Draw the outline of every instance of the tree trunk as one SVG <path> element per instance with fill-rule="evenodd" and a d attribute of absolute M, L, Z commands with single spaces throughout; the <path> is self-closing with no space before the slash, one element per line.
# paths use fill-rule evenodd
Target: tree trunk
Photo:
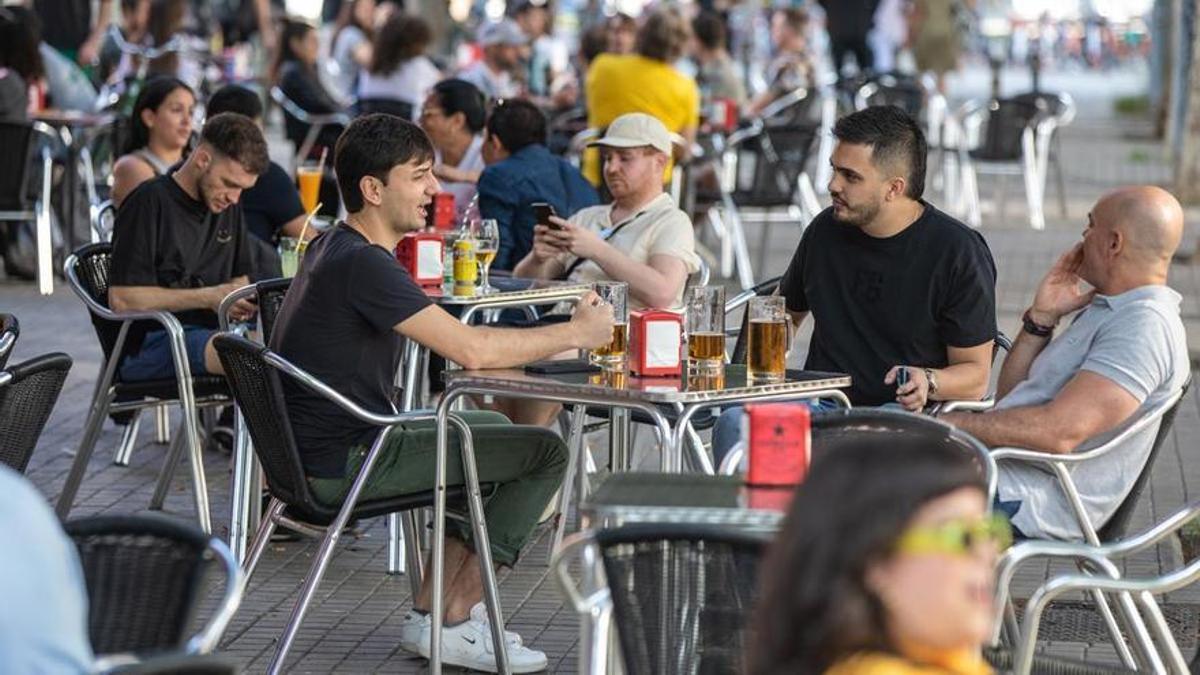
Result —
<path fill-rule="evenodd" d="M 1191 15 L 1191 41 L 1188 47 L 1191 51 L 1191 61 L 1186 80 L 1186 87 L 1181 93 L 1186 98 L 1179 149 L 1176 159 L 1174 193 L 1183 203 L 1194 203 L 1200 201 L 1200 11 L 1193 11 Z"/>

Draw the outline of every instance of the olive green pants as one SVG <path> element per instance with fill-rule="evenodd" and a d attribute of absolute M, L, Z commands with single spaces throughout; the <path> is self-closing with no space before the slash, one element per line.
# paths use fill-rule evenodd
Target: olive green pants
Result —
<path fill-rule="evenodd" d="M 480 484 L 494 484 L 495 490 L 485 502 L 486 524 L 494 563 L 512 567 L 546 506 L 561 484 L 567 465 L 567 448 L 559 436 L 546 428 L 514 425 L 503 415 L 489 411 L 458 412 L 470 428 Z M 431 490 L 434 486 L 436 466 L 436 424 L 431 420 L 394 428 L 387 434 L 381 454 L 371 472 L 361 498 L 377 499 Z M 310 484 L 317 499 L 328 505 L 340 505 L 349 491 L 369 450 L 365 445 L 350 449 L 344 478 L 312 478 Z M 460 485 L 464 483 L 458 436 L 455 427 L 450 427 L 446 467 L 447 485 Z M 470 524 L 448 519 L 447 532 L 471 545 Z"/>

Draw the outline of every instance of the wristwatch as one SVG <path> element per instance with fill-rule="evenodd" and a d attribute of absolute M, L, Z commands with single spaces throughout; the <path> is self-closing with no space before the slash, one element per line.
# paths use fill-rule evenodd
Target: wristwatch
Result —
<path fill-rule="evenodd" d="M 937 381 L 933 370 L 929 368 L 924 368 L 923 371 L 928 384 L 928 397 L 931 397 L 938 392 L 938 388 Z"/>
<path fill-rule="evenodd" d="M 1048 326 L 1037 323 L 1030 316 L 1030 311 L 1028 308 L 1022 316 L 1023 330 L 1028 333 L 1037 337 L 1052 337 L 1055 327 L 1052 325 Z"/>

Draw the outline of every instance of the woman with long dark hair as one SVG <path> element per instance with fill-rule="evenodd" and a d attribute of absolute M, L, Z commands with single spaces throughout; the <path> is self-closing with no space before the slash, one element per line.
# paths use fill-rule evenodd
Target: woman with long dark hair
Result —
<path fill-rule="evenodd" d="M 964 451 L 934 441 L 901 440 L 857 442 L 824 449 L 816 459 L 760 571 L 760 603 L 754 617 L 746 660 L 749 675 L 791 675 L 942 672 L 966 675 L 990 671 L 979 651 L 991 630 L 995 557 L 1010 536 L 1006 521 L 989 515 L 985 479 Z"/>
<path fill-rule="evenodd" d="M 418 109 L 430 91 L 442 78 L 441 72 L 425 52 L 432 38 L 432 32 L 427 22 L 420 17 L 402 13 L 394 13 L 380 29 L 375 40 L 370 68 L 360 76 L 357 93 L 359 99 L 382 99 L 407 103 L 412 107 L 414 119 Z"/>
<path fill-rule="evenodd" d="M 0 119 L 8 121 L 26 121 L 30 112 L 39 109 L 43 102 L 45 87 L 45 69 L 39 52 L 40 32 L 40 23 L 34 13 L 25 7 L 0 7 Z"/>
<path fill-rule="evenodd" d="M 352 98 L 363 69 L 370 66 L 373 54 L 376 22 L 384 14 L 375 0 L 349 0 L 343 3 L 338 13 L 330 45 L 330 56 L 338 67 L 337 82 L 339 93 L 346 99 Z M 384 7 L 392 8 L 390 3 Z"/>
<path fill-rule="evenodd" d="M 329 114 L 342 111 L 342 107 L 322 83 L 317 71 L 320 48 L 318 36 L 315 27 L 301 20 L 288 18 L 283 20 L 277 56 L 272 69 L 272 76 L 284 94 L 300 108 L 309 114 Z M 299 149 L 308 131 L 308 125 L 289 115 L 285 115 L 286 136 Z M 332 149 L 341 131 L 340 127 L 325 127 L 314 148 L 314 152 L 319 152 L 322 147 Z"/>
<path fill-rule="evenodd" d="M 112 200 L 117 207 L 140 184 L 156 176 L 164 174 L 181 160 L 191 138 L 196 100 L 193 90 L 177 78 L 159 77 L 149 80 L 139 94 L 128 122 L 128 137 L 121 156 L 113 166 Z"/>

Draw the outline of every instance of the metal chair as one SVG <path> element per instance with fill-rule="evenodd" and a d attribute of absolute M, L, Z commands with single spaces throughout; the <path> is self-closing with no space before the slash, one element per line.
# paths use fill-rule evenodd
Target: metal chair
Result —
<path fill-rule="evenodd" d="M 359 98 L 356 103 L 356 108 L 358 115 L 363 115 L 379 113 L 392 115 L 411 122 L 414 118 L 414 107 L 412 103 L 396 99 L 384 98 Z"/>
<path fill-rule="evenodd" d="M 874 106 L 894 106 L 903 110 L 914 119 L 922 118 L 931 87 L 924 79 L 899 73 L 884 73 L 865 80 L 854 93 L 854 109 L 861 110 Z"/>
<path fill-rule="evenodd" d="M 111 264 L 111 243 L 95 243 L 82 247 L 68 258 L 65 266 L 68 284 L 88 309 L 104 355 L 104 364 L 94 392 L 80 445 L 56 507 L 59 517 L 65 519 L 69 513 L 92 455 L 105 418 L 111 414 L 137 413 L 144 409 L 178 403 L 182 411 L 181 432 L 175 435 L 151 502 L 151 509 L 161 509 L 171 480 L 186 449 L 190 467 L 198 520 L 202 531 L 211 532 L 211 523 L 197 418 L 199 409 L 229 404 L 228 388 L 223 377 L 208 375 L 193 377 L 187 359 L 182 326 L 174 315 L 165 311 L 115 312 L 108 307 L 109 276 Z M 123 356 L 126 337 L 134 323 L 144 319 L 166 329 L 170 339 L 176 375 L 174 379 L 124 383 L 117 376 L 117 367 Z M 118 464 L 127 463 L 137 431 L 136 418 L 125 418 L 126 428 L 115 459 Z"/>
<path fill-rule="evenodd" d="M 273 498 L 253 542 L 245 568 L 247 576 L 252 575 L 278 523 L 295 531 L 323 539 L 267 672 L 283 672 L 284 663 L 342 532 L 351 518 L 361 519 L 410 511 L 435 504 L 437 490 L 433 489 L 414 494 L 368 500 L 360 498 L 370 472 L 382 452 L 384 439 L 393 427 L 409 422 L 433 419 L 434 413 L 427 411 L 399 414 L 372 414 L 265 347 L 228 333 L 221 333 L 214 341 Z M 279 372 L 284 373 L 362 421 L 381 427 L 343 504 L 331 507 L 316 500 L 310 489 L 292 430 Z M 454 414 L 447 420 L 459 433 L 466 486 L 447 489 L 450 496 L 465 497 L 469 506 L 475 547 L 479 554 L 486 599 L 501 673 L 508 670 L 495 576 L 491 559 L 469 428 Z M 415 538 L 407 537 L 410 571 L 419 581 L 421 573 Z M 434 590 L 437 599 L 442 569 L 434 565 Z M 435 659 L 433 672 L 441 672 Z M 436 603 L 433 614 L 438 615 Z"/>
<path fill-rule="evenodd" d="M 558 551 L 550 566 L 571 607 L 580 615 L 591 617 L 591 633 L 581 657 L 581 669 L 590 674 L 605 673 L 604 663 L 612 622 L 616 626 L 624 672 L 634 675 L 647 673 L 740 672 L 748 638 L 746 630 L 756 594 L 758 563 L 770 539 L 765 533 L 746 532 L 718 526 L 667 524 L 638 524 L 576 534 Z M 567 570 L 579 550 L 588 561 L 598 561 L 607 582 L 583 598 Z"/>
<path fill-rule="evenodd" d="M 20 473 L 24 473 L 41 434 L 58 398 L 72 362 L 71 358 L 63 353 L 51 353 L 34 358 L 0 371 L 0 463 L 8 466 Z"/>
<path fill-rule="evenodd" d="M 6 313 L 0 313 L 0 368 L 3 368 L 7 363 L 8 359 L 20 333 L 19 322 L 15 315 Z"/>
<path fill-rule="evenodd" d="M 1012 97 L 1016 100 L 1031 103 L 1046 115 L 1049 123 L 1043 127 L 1037 139 L 1039 170 L 1042 181 L 1041 192 L 1044 198 L 1046 191 L 1045 184 L 1049 177 L 1049 164 L 1054 164 L 1056 189 L 1062 218 L 1067 219 L 1069 215 L 1062 164 L 1060 158 L 1062 154 L 1058 129 L 1071 123 L 1075 118 L 1077 109 L 1072 97 L 1068 93 L 1029 92 Z"/>
<path fill-rule="evenodd" d="M 347 126 L 351 121 L 348 115 L 342 113 L 320 114 L 310 113 L 306 111 L 293 101 L 277 86 L 273 86 L 270 91 L 270 95 L 273 101 L 280 106 L 286 117 L 290 117 L 303 125 L 308 125 L 303 139 L 297 147 L 293 160 L 292 171 L 294 175 L 296 167 L 305 159 L 309 157 L 323 129 L 329 126 Z"/>
<path fill-rule="evenodd" d="M 998 618 L 992 638 L 993 644 L 1000 644 L 1003 627 L 1017 637 L 1013 651 L 1014 672 L 1027 672 L 1032 662 L 1042 615 L 1051 602 L 1064 593 L 1081 592 L 1097 595 L 1112 594 L 1117 596 L 1122 607 L 1137 619 L 1128 635 L 1133 638 L 1140 662 L 1135 661 L 1120 634 L 1116 635 L 1115 645 L 1127 668 L 1136 669 L 1140 666 L 1155 672 L 1196 673 L 1197 658 L 1190 665 L 1184 658 L 1154 597 L 1196 583 L 1200 578 L 1200 558 L 1153 578 L 1122 578 L 1117 563 L 1164 541 L 1200 515 L 1200 502 L 1194 501 L 1149 529 L 1125 540 L 1097 545 L 1082 543 L 1031 541 L 1020 543 L 1005 553 L 998 565 L 996 593 L 1001 608 L 1010 595 L 1010 587 L 1017 570 L 1026 563 L 1034 560 L 1059 559 L 1071 560 L 1090 570 L 1092 574 L 1066 575 L 1052 578 L 1034 592 L 1028 601 L 1020 626 L 1011 612 Z"/>
<path fill-rule="evenodd" d="M 111 200 L 105 200 L 90 207 L 91 225 L 95 242 L 110 242 L 116 217 L 116 208 Z"/>
<path fill-rule="evenodd" d="M 1002 180 L 997 183 L 999 214 L 1004 219 L 1004 189 L 1007 175 L 1019 175 L 1023 177 L 1031 228 L 1041 231 L 1045 227 L 1042 187 L 1044 182 L 1038 150 L 1038 137 L 1052 132 L 1054 121 L 1033 103 L 1016 99 L 967 102 L 956 114 L 956 124 L 964 136 L 958 145 L 957 152 L 968 224 L 978 228 L 982 222 L 977 176 L 979 172 L 1000 175 Z"/>
<path fill-rule="evenodd" d="M 99 516 L 66 521 L 64 528 L 78 550 L 88 595 L 89 613 L 88 622 L 90 642 L 97 655 L 132 653 L 144 656 L 170 651 L 179 654 L 207 654 L 214 650 L 241 602 L 245 579 L 223 542 L 188 525 L 160 515 L 146 514 L 134 516 Z M 206 575 L 213 564 L 219 565 L 224 575 L 223 592 L 211 616 L 197 633 L 189 635 L 196 613 L 205 597 Z"/>
<path fill-rule="evenodd" d="M 5 155 L 9 157 L 0 173 L 0 222 L 35 222 L 37 265 L 36 274 L 39 292 L 44 296 L 53 293 L 54 237 L 51 209 L 51 192 L 53 168 L 52 150 L 62 142 L 59 134 L 46 124 L 36 121 L 27 123 L 0 121 L 0 146 L 11 149 Z M 40 157 L 41 172 L 40 183 L 33 200 L 30 196 L 30 182 L 35 176 L 30 170 L 35 153 Z"/>

